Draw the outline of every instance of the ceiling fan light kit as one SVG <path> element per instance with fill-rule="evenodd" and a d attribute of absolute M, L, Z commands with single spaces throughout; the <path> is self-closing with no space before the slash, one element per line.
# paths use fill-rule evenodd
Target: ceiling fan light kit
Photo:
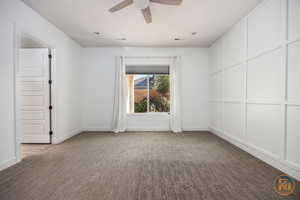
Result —
<path fill-rule="evenodd" d="M 115 12 L 120 10 L 133 4 L 134 4 L 136 8 L 141 9 L 143 15 L 146 23 L 148 24 L 152 22 L 152 17 L 150 7 L 150 3 L 157 3 L 167 5 L 174 5 L 176 6 L 181 5 L 182 1 L 183 0 L 123 0 L 123 1 L 119 3 L 110 9 L 108 10 L 111 12 Z"/>
<path fill-rule="evenodd" d="M 149 5 L 149 0 L 134 0 L 134 4 L 136 8 L 143 9 L 147 8 Z"/>

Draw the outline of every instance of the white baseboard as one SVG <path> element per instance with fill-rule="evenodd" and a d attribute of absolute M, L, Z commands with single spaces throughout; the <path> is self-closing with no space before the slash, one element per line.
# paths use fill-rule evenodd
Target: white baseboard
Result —
<path fill-rule="evenodd" d="M 17 163 L 17 161 L 16 157 L 14 157 L 10 159 L 2 162 L 0 164 L 0 171 L 5 169 Z"/>
<path fill-rule="evenodd" d="M 138 127 L 135 127 L 131 128 L 127 128 L 126 131 L 132 131 L 134 132 L 139 131 L 144 132 L 142 131 L 149 132 L 160 132 L 158 131 L 166 132 L 171 130 L 167 128 L 158 128 L 160 127 L 156 128 L 152 128 Z"/>
<path fill-rule="evenodd" d="M 82 131 L 81 127 L 80 129 L 76 129 L 70 132 L 66 135 L 65 135 L 62 137 L 57 138 L 56 141 L 53 141 L 53 144 L 57 144 L 61 143 L 66 140 L 82 132 Z"/>
<path fill-rule="evenodd" d="M 181 130 L 186 131 L 209 131 L 209 128 L 205 127 L 207 128 L 197 127 L 199 128 L 190 127 L 186 127 Z"/>
<path fill-rule="evenodd" d="M 82 129 L 82 132 L 112 132 L 112 129 L 109 127 L 86 127 Z"/>
<path fill-rule="evenodd" d="M 273 156 L 271 156 L 267 153 L 251 145 L 246 142 L 236 138 L 227 135 L 222 131 L 214 128 L 210 128 L 210 131 L 214 134 L 229 142 L 245 151 L 272 166 L 280 170 L 299 181 L 300 181 L 300 169 L 290 164 L 288 161 L 277 158 Z"/>
<path fill-rule="evenodd" d="M 130 127 L 132 128 L 127 128 L 126 131 L 143 131 L 147 132 L 154 131 L 152 132 L 165 131 L 171 131 L 170 129 L 164 128 L 155 128 L 135 127 Z M 86 127 L 82 129 L 82 132 L 112 132 L 112 129 L 107 127 Z M 210 129 L 206 127 L 207 128 L 192 128 L 187 127 L 183 128 L 183 131 L 209 131 Z"/>
<path fill-rule="evenodd" d="M 84 133 L 85 132 L 113 132 L 112 128 L 104 127 L 87 127 L 82 129 Z M 169 129 L 157 128 L 152 128 L 138 127 L 135 127 L 131 128 L 127 128 L 126 131 L 169 131 Z"/>

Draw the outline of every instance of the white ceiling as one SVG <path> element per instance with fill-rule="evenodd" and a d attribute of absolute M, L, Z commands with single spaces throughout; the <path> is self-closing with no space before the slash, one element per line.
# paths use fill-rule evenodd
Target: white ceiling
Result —
<path fill-rule="evenodd" d="M 183 0 L 182 6 L 169 6 L 153 3 L 150 5 L 152 13 L 153 24 L 146 24 L 140 11 L 133 5 L 123 9 L 115 13 L 108 12 L 108 9 L 122 0 L 22 0 L 28 5 L 63 31 L 76 41 L 83 46 L 137 46 L 166 47 L 179 46 L 189 47 L 193 46 L 202 47 L 208 47 L 228 29 L 257 5 L 262 0 Z M 103 36 L 96 36 L 92 32 L 100 32 Z M 181 38 L 181 41 L 175 41 L 174 38 Z M 117 40 L 121 38 L 126 38 L 126 41 Z M 198 33 L 192 36 L 192 32 Z"/>

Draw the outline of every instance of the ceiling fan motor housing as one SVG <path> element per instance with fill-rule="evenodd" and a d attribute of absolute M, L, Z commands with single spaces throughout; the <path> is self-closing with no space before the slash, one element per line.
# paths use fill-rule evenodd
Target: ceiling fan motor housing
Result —
<path fill-rule="evenodd" d="M 149 5 L 149 0 L 134 0 L 134 3 L 136 7 L 140 9 L 144 9 L 148 7 Z"/>

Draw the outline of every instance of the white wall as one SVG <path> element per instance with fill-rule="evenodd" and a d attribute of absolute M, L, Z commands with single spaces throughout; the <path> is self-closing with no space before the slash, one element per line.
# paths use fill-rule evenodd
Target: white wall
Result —
<path fill-rule="evenodd" d="M 81 47 L 62 32 L 39 15 L 34 11 L 19 0 L 0 0 L 0 39 L 1 43 L 0 66 L 0 79 L 1 83 L 0 90 L 1 95 L 0 106 L 0 117 L 1 121 L 0 130 L 0 169 L 8 166 L 16 161 L 15 131 L 14 123 L 14 62 L 15 64 L 14 55 L 15 49 L 17 45 L 17 38 L 21 32 L 28 34 L 49 45 L 56 50 L 55 92 L 54 97 L 55 97 L 54 108 L 56 112 L 55 120 L 56 124 L 55 131 L 55 142 L 60 142 L 76 133 L 80 131 L 81 120 L 80 99 L 80 76 L 81 72 L 80 63 Z"/>
<path fill-rule="evenodd" d="M 220 38 L 211 48 L 211 71 L 210 78 L 212 91 L 210 100 L 212 116 L 210 126 L 213 132 L 246 150 L 272 165 L 300 180 L 300 148 L 299 144 L 300 138 L 300 53 L 300 0 L 266 0 Z"/>
<path fill-rule="evenodd" d="M 182 82 L 181 88 L 182 90 L 182 122 L 184 130 L 207 130 L 209 119 L 208 96 L 208 53 L 207 49 L 193 48 L 142 48 L 85 48 L 83 52 L 83 70 L 82 74 L 83 78 L 82 83 L 84 100 L 83 103 L 83 130 L 112 130 L 112 118 L 114 91 L 115 69 L 115 57 L 123 55 L 126 56 L 182 56 L 181 78 Z M 128 119 L 128 130 L 168 130 L 168 116 L 160 116 L 159 118 L 152 116 L 137 117 L 133 116 Z"/>
<path fill-rule="evenodd" d="M 0 99 L 0 170 L 16 162 L 15 151 L 15 140 L 14 129 L 15 131 L 14 122 L 14 82 L 13 53 L 12 55 L 13 49 L 13 28 L 12 24 L 0 21 L 0 28 L 1 26 L 0 35 L 0 43 L 2 47 L 0 49 L 0 90 L 1 94 Z"/>

